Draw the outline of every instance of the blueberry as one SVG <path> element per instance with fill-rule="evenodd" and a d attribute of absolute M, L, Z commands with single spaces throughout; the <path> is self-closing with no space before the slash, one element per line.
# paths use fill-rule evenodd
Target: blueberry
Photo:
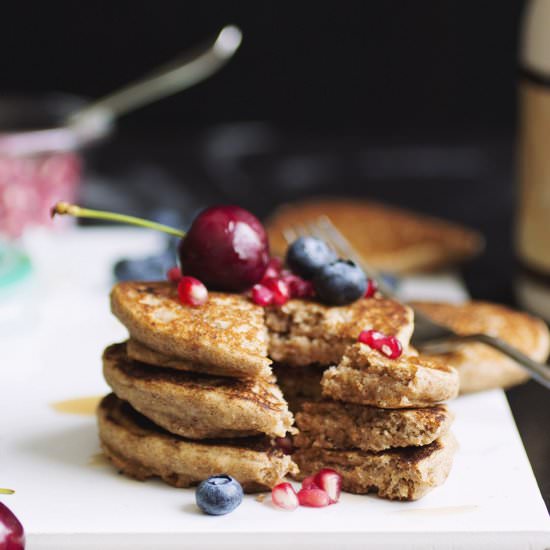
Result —
<path fill-rule="evenodd" d="M 348 304 L 364 296 L 367 285 L 367 280 L 365 274 L 361 268 L 351 261 L 338 260 L 320 268 L 317 272 L 313 281 L 313 285 L 320 300 L 326 304 L 335 305 L 343 305 Z"/>
<path fill-rule="evenodd" d="M 228 475 L 218 475 L 211 477 L 200 483 L 196 490 L 196 502 L 198 507 L 205 513 L 211 515 L 224 515 L 236 509 L 241 503 L 243 499 L 243 491 L 241 486 L 238 481 Z"/>
<path fill-rule="evenodd" d="M 118 281 L 127 280 L 165 280 L 167 270 L 176 265 L 177 259 L 174 246 L 169 242 L 165 250 L 157 255 L 144 258 L 134 259 L 122 259 L 115 263 L 114 270 L 115 277 Z"/>
<path fill-rule="evenodd" d="M 299 275 L 305 279 L 311 279 L 320 268 L 336 260 L 337 257 L 333 250 L 322 240 L 314 237 L 300 237 L 292 243 L 288 249 L 286 257 L 286 262 L 293 272 Z"/>

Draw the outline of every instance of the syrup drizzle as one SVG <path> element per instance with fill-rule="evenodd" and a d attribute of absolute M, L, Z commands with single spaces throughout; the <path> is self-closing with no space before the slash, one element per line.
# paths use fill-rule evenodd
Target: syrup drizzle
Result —
<path fill-rule="evenodd" d="M 50 405 L 55 411 L 64 414 L 80 415 L 91 416 L 95 415 L 96 410 L 99 403 L 103 396 L 87 396 L 89 397 L 84 397 L 66 400 L 55 402 Z"/>

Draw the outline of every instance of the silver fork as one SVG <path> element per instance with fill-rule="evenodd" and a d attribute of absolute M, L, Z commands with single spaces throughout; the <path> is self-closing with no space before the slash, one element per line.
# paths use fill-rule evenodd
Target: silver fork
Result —
<path fill-rule="evenodd" d="M 522 352 L 499 338 L 481 333 L 466 335 L 460 335 L 449 328 L 434 321 L 428 316 L 413 306 L 409 306 L 414 310 L 415 327 L 411 342 L 418 349 L 428 352 L 442 352 L 450 349 L 460 343 L 469 342 L 476 342 L 483 343 L 497 350 L 512 359 L 528 371 L 531 377 L 543 386 L 550 389 L 550 366 L 533 360 Z M 286 228 L 283 232 L 284 237 L 288 244 L 292 242 L 299 236 L 313 236 L 322 239 L 342 257 L 353 261 L 363 269 L 369 278 L 376 280 L 380 292 L 387 297 L 397 299 L 393 290 L 353 247 L 350 243 L 332 223 L 327 216 L 320 216 L 315 221 Z"/>

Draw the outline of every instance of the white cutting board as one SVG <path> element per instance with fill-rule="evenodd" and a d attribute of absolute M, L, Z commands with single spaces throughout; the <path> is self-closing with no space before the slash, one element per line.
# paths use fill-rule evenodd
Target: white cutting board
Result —
<path fill-rule="evenodd" d="M 0 297 L 0 487 L 12 487 L 17 494 L 1 498 L 19 516 L 27 531 L 30 550 L 125 548 L 134 550 L 176 548 L 355 548 L 542 549 L 550 547 L 550 522 L 503 393 L 496 391 L 459 398 L 451 404 L 456 416 L 454 431 L 461 445 L 448 481 L 417 503 L 390 502 L 371 496 L 343 495 L 340 504 L 323 509 L 300 508 L 290 513 L 273 508 L 268 497 L 262 504 L 250 495 L 236 511 L 220 518 L 201 515 L 194 505 L 194 491 L 173 489 L 157 481 L 139 482 L 122 477 L 96 456 L 99 451 L 94 416 L 62 414 L 51 407 L 54 402 L 107 393 L 107 387 L 101 376 L 100 355 L 104 345 L 124 338 L 125 331 L 108 312 L 109 266 L 118 256 L 146 253 L 158 245 L 158 236 L 145 231 L 124 229 L 76 229 L 61 235 L 33 234 L 27 244 L 36 266 L 35 280 L 19 289 L 18 297 Z M 418 280 L 407 283 L 408 296 L 432 290 L 440 297 L 460 300 L 465 291 L 453 277 L 439 280 Z"/>

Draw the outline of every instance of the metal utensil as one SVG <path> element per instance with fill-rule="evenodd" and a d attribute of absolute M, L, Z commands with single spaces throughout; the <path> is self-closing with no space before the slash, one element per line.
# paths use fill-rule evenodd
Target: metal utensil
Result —
<path fill-rule="evenodd" d="M 485 344 L 497 350 L 512 359 L 529 372 L 532 378 L 545 387 L 550 389 L 550 367 L 545 364 L 536 362 L 522 352 L 499 338 L 482 333 L 466 335 L 458 334 L 449 328 L 434 321 L 428 316 L 414 307 L 410 306 L 414 310 L 415 326 L 411 342 L 414 346 L 424 351 L 431 352 L 441 352 L 446 351 L 461 343 L 470 342 L 476 342 Z M 388 297 L 396 299 L 395 293 L 383 280 L 376 271 L 364 259 L 334 225 L 327 216 L 321 216 L 315 221 L 286 228 L 283 232 L 286 241 L 290 244 L 296 237 L 309 235 L 323 239 L 330 246 L 342 257 L 351 259 L 364 270 L 368 277 L 375 279 L 382 294 Z"/>
<path fill-rule="evenodd" d="M 188 88 L 202 81 L 216 72 L 227 63 L 240 46 L 242 39 L 242 33 L 237 27 L 229 25 L 223 28 L 213 40 L 191 52 L 182 55 L 148 75 L 100 99 L 96 100 L 68 116 L 67 123 L 71 126 L 84 126 L 91 132 L 95 126 L 94 121 L 103 128 L 106 119 L 112 122 L 116 118 L 131 111 L 165 97 Z"/>

